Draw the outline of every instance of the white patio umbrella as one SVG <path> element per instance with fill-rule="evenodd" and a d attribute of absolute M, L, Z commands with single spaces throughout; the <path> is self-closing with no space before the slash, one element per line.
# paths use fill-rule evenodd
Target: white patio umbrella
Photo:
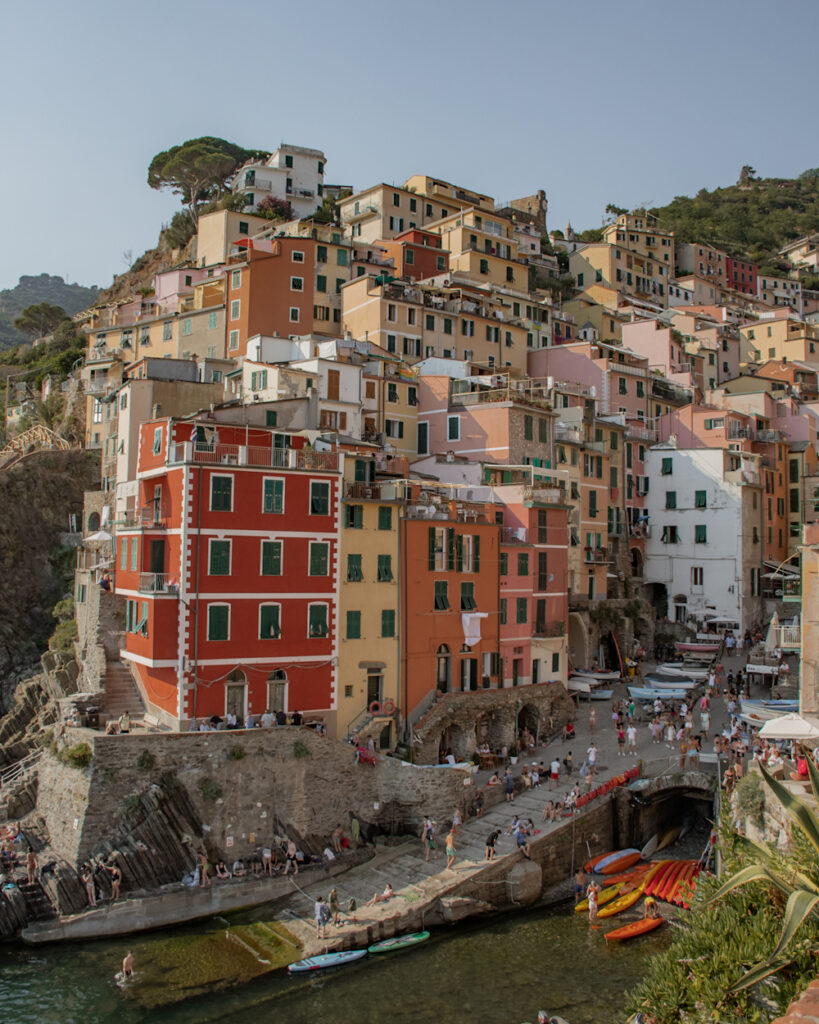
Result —
<path fill-rule="evenodd" d="M 759 734 L 761 738 L 805 741 L 819 741 L 819 723 L 806 719 L 797 712 L 791 712 L 766 722 L 761 729 Z"/>
<path fill-rule="evenodd" d="M 101 530 L 92 534 L 85 538 L 85 543 L 95 542 L 96 543 L 110 541 L 113 539 L 112 535 L 106 531 Z"/>
<path fill-rule="evenodd" d="M 767 653 L 772 653 L 779 644 L 779 620 L 775 611 L 770 622 L 764 646 Z"/>

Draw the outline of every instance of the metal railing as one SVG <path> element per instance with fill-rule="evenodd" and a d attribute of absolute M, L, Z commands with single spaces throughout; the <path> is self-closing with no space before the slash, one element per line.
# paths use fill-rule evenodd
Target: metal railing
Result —
<path fill-rule="evenodd" d="M 198 442 L 179 442 L 169 445 L 167 464 L 192 463 L 202 463 L 216 465 L 233 465 L 262 468 L 336 471 L 339 465 L 338 454 L 334 452 L 321 452 L 310 449 L 285 449 L 281 448 Z"/>
<path fill-rule="evenodd" d="M 139 579 L 138 590 L 143 593 L 160 594 L 170 594 L 178 596 L 179 592 L 179 587 L 175 577 L 165 573 L 141 573 Z"/>
<path fill-rule="evenodd" d="M 532 636 L 543 638 L 555 638 L 564 636 L 565 630 L 565 624 L 562 620 L 548 622 L 536 621 Z"/>

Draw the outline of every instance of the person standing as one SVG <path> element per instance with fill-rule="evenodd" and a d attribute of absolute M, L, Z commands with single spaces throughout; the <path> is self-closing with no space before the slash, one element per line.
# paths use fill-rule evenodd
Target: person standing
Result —
<path fill-rule="evenodd" d="M 584 890 L 586 885 L 586 877 L 585 873 L 581 868 L 575 873 L 574 890 L 574 896 L 575 906 L 582 899 Z"/>
<path fill-rule="evenodd" d="M 597 714 L 596 709 L 592 706 L 589 711 L 589 718 L 590 734 L 594 735 L 596 728 Z"/>
<path fill-rule="evenodd" d="M 210 887 L 211 884 L 207 854 L 203 852 L 198 857 L 200 872 L 200 887 Z"/>
<path fill-rule="evenodd" d="M 446 837 L 446 868 L 450 870 L 453 866 L 456 858 L 455 837 L 454 825 Z"/>
<path fill-rule="evenodd" d="M 461 813 L 458 807 L 455 807 L 453 811 L 452 822 L 452 826 L 451 833 L 456 836 L 462 824 L 462 818 Z"/>
<path fill-rule="evenodd" d="M 483 815 L 483 811 L 485 799 L 483 790 L 478 790 L 475 799 L 475 813 L 477 818 L 481 818 Z"/>
<path fill-rule="evenodd" d="M 589 913 L 589 921 L 592 925 L 598 920 L 598 898 L 599 888 L 596 882 L 592 881 L 588 888 L 587 894 Z"/>
<path fill-rule="evenodd" d="M 326 938 L 326 926 L 329 922 L 331 918 L 331 914 L 330 909 L 325 902 L 324 897 L 320 895 L 317 898 L 314 905 L 314 915 L 316 926 L 316 938 L 321 939 Z"/>
<path fill-rule="evenodd" d="M 506 802 L 514 802 L 514 779 L 510 769 L 507 767 L 504 777 L 505 795 Z"/>
<path fill-rule="evenodd" d="M 337 890 L 334 886 L 330 891 L 328 899 L 328 905 L 332 918 L 332 922 L 334 926 L 338 927 L 340 922 L 340 905 Z"/>
<path fill-rule="evenodd" d="M 485 860 L 490 861 L 495 858 L 495 845 L 502 830 L 496 829 L 487 837 L 485 847 Z"/>
<path fill-rule="evenodd" d="M 31 849 L 27 852 L 25 862 L 27 874 L 27 884 L 32 885 L 36 883 L 37 859 L 35 852 Z"/>
<path fill-rule="evenodd" d="M 549 791 L 554 789 L 559 785 L 560 763 L 556 755 L 551 763 L 550 768 Z"/>
<path fill-rule="evenodd" d="M 437 860 L 437 845 L 435 841 L 435 823 L 426 815 L 422 829 L 422 841 L 425 851 L 425 861 L 429 862 L 431 853 L 433 854 L 433 858 Z"/>
<path fill-rule="evenodd" d="M 628 754 L 637 754 L 637 730 L 633 720 L 631 720 L 627 729 L 627 742 Z"/>
<path fill-rule="evenodd" d="M 592 742 L 587 750 L 587 760 L 592 777 L 596 770 L 596 763 L 598 750 L 593 741 Z"/>
<path fill-rule="evenodd" d="M 88 900 L 91 907 L 97 907 L 93 869 L 89 865 L 85 865 L 81 877 L 85 887 Z"/>
<path fill-rule="evenodd" d="M 621 722 L 617 730 L 618 756 L 625 756 L 625 749 L 626 733 Z"/>

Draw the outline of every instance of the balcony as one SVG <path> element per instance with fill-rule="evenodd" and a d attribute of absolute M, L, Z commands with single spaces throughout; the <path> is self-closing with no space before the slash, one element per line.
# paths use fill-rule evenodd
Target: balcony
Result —
<path fill-rule="evenodd" d="M 338 455 L 334 452 L 321 452 L 310 449 L 290 449 L 226 444 L 210 444 L 199 442 L 176 442 L 168 447 L 167 465 L 176 465 L 184 463 L 195 463 L 217 465 L 231 465 L 254 468 L 334 471 L 338 471 Z"/>
<path fill-rule="evenodd" d="M 656 443 L 658 437 L 656 429 L 639 426 L 628 423 L 626 427 L 626 437 L 629 439 L 643 440 L 652 443 Z"/>
<path fill-rule="evenodd" d="M 555 440 L 558 441 L 578 443 L 582 442 L 582 429 L 579 427 L 570 427 L 560 423 L 555 424 Z"/>
<path fill-rule="evenodd" d="M 779 443 L 787 440 L 787 434 L 781 430 L 771 429 L 762 429 L 757 432 L 757 441 L 764 443 Z"/>
<path fill-rule="evenodd" d="M 403 488 L 396 483 L 384 482 L 380 483 L 346 482 L 344 486 L 344 498 L 348 500 L 365 500 L 394 501 L 403 499 Z"/>
<path fill-rule="evenodd" d="M 801 626 L 797 625 L 782 625 L 780 628 L 779 646 L 784 650 L 799 650 L 801 647 Z"/>
<path fill-rule="evenodd" d="M 164 573 L 141 573 L 139 579 L 138 590 L 140 593 L 155 594 L 165 594 L 178 597 L 179 593 L 179 587 L 176 578 Z"/>
<path fill-rule="evenodd" d="M 555 487 L 536 486 L 524 486 L 522 494 L 523 501 L 526 503 L 532 502 L 549 505 L 556 504 L 562 504 L 565 500 L 565 491 L 561 488 Z"/>
<path fill-rule="evenodd" d="M 608 548 L 594 548 L 586 547 L 584 561 L 588 564 L 607 564 L 611 561 Z"/>
<path fill-rule="evenodd" d="M 151 502 L 138 509 L 128 509 L 117 525 L 127 530 L 136 529 L 166 529 L 168 525 L 168 518 L 167 510 L 160 504 Z"/>
<path fill-rule="evenodd" d="M 490 520 L 484 512 L 474 508 L 468 508 L 458 505 L 452 510 L 447 502 L 427 504 L 406 505 L 405 515 L 409 519 L 416 519 L 434 521 L 443 521 L 485 524 Z"/>
<path fill-rule="evenodd" d="M 524 527 L 519 527 L 515 528 L 507 527 L 503 527 L 501 534 L 501 544 L 527 544 L 528 530 Z"/>
<path fill-rule="evenodd" d="M 562 620 L 549 622 L 537 621 L 535 623 L 532 636 L 541 638 L 553 638 L 565 636 L 565 624 Z"/>
<path fill-rule="evenodd" d="M 85 383 L 85 393 L 89 395 L 96 395 L 105 393 L 109 388 L 115 386 L 113 382 L 109 385 L 107 378 L 98 379 L 91 379 Z"/>
<path fill-rule="evenodd" d="M 95 347 L 88 350 L 85 356 L 85 363 L 99 363 L 107 361 L 113 362 L 115 360 L 120 358 L 121 353 L 119 348 L 113 348 Z"/>

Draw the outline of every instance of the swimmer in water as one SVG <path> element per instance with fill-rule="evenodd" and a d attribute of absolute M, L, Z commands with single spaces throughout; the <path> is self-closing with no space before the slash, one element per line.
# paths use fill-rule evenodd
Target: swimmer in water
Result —
<path fill-rule="evenodd" d="M 133 951 L 129 950 L 122 962 L 122 971 L 123 979 L 129 979 L 134 977 L 134 962 Z"/>

